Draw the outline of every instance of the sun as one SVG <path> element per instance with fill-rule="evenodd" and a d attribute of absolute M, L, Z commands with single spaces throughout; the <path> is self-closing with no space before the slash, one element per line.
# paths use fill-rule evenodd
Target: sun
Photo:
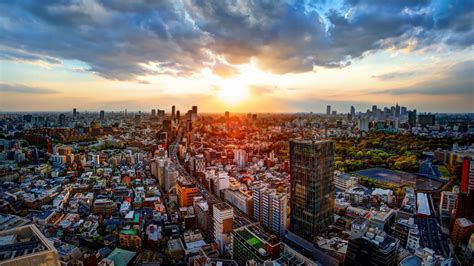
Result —
<path fill-rule="evenodd" d="M 219 99 L 224 102 L 228 104 L 233 105 L 237 104 L 243 101 L 249 97 L 249 91 L 247 86 L 238 82 L 234 81 L 235 82 L 229 81 L 228 82 L 224 82 L 220 85 L 218 95 Z"/>

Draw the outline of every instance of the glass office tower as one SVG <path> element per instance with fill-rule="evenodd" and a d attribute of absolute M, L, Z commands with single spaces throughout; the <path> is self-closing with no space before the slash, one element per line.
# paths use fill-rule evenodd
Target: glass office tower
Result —
<path fill-rule="evenodd" d="M 312 243 L 315 236 L 333 222 L 334 204 L 334 143 L 330 141 L 300 140 L 291 140 L 290 145 L 291 196 L 290 205 L 291 209 L 290 222 L 290 231 Z"/>

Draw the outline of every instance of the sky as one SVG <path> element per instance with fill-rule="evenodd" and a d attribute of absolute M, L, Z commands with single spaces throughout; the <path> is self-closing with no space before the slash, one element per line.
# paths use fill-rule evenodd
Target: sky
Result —
<path fill-rule="evenodd" d="M 338 0 L 334 1 L 272 0 L 251 1 L 237 0 L 139 0 L 129 1 L 107 0 L 44 1 L 28 0 L 6 0 L 0 2 L 0 105 L 0 111 L 69 111 L 74 107 L 81 111 L 170 109 L 171 104 L 184 111 L 197 104 L 201 112 L 324 112 L 328 104 L 341 113 L 347 113 L 352 104 L 359 111 L 364 111 L 374 104 L 384 106 L 400 105 L 423 112 L 474 112 L 474 64 L 473 43 L 474 3 L 468 0 Z"/>

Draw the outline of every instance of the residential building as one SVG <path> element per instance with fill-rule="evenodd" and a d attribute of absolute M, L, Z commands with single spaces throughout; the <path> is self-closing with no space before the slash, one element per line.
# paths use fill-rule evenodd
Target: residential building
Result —
<path fill-rule="evenodd" d="M 126 229 L 119 231 L 119 242 L 121 247 L 128 248 L 137 249 L 141 248 L 142 244 L 142 240 L 139 234 L 139 231 L 135 229 Z"/>
<path fill-rule="evenodd" d="M 450 238 L 453 244 L 456 245 L 461 242 L 462 243 L 467 243 L 474 229 L 474 223 L 473 223 L 469 220 L 465 218 L 459 218 L 455 220 L 455 222 L 453 228 L 451 232 Z"/>
<path fill-rule="evenodd" d="M 93 206 L 93 210 L 95 214 L 101 214 L 109 216 L 117 212 L 117 206 L 115 202 L 109 199 L 96 199 L 94 202 Z"/>
<path fill-rule="evenodd" d="M 199 154 L 194 157 L 194 173 L 204 173 L 205 171 L 206 166 L 206 162 L 205 158 L 203 154 Z"/>
<path fill-rule="evenodd" d="M 395 225 L 392 231 L 392 235 L 400 240 L 400 246 L 404 247 L 412 252 L 419 248 L 420 236 L 417 224 L 414 223 L 414 218 L 407 219 L 409 220 L 404 219 L 400 219 L 396 221 Z"/>
<path fill-rule="evenodd" d="M 210 232 L 208 230 L 209 226 L 208 226 L 210 221 L 209 206 L 206 200 L 199 196 L 194 198 L 193 201 L 194 210 L 197 222 L 198 227 L 204 235 L 206 235 Z"/>
<path fill-rule="evenodd" d="M 261 225 L 270 230 L 274 233 L 280 236 L 284 234 L 287 227 L 287 207 L 288 201 L 286 193 L 279 193 L 274 189 L 266 188 L 265 184 L 254 188 L 253 191 L 254 214 L 253 216 L 254 220 L 259 221 Z"/>
<path fill-rule="evenodd" d="M 442 191 L 441 193 L 440 206 L 439 204 L 441 218 L 450 218 L 456 206 L 457 193 L 453 191 Z"/>

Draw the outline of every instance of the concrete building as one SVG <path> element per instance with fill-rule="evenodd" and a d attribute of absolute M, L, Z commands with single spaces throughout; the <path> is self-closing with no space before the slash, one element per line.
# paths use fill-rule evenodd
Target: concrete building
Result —
<path fill-rule="evenodd" d="M 11 266 L 35 266 L 39 265 L 56 266 L 61 265 L 58 253 L 52 242 L 47 239 L 39 230 L 35 225 L 26 225 L 23 226 L 0 232 L 0 265 Z"/>
<path fill-rule="evenodd" d="M 208 231 L 210 219 L 209 208 L 208 202 L 202 197 L 194 197 L 193 202 L 194 210 L 197 222 L 198 227 L 205 236 L 209 234 L 209 231 Z"/>
<path fill-rule="evenodd" d="M 142 240 L 137 229 L 129 229 L 127 230 L 121 230 L 119 233 L 119 242 L 121 247 L 128 248 L 137 249 L 141 248 L 142 244 Z"/>
<path fill-rule="evenodd" d="M 241 149 L 237 150 L 234 150 L 234 163 L 238 166 L 243 168 L 244 167 L 245 167 L 248 160 L 248 155 L 246 151 Z"/>
<path fill-rule="evenodd" d="M 171 188 L 172 188 L 176 186 L 176 184 L 179 174 L 176 170 L 169 165 L 166 165 L 164 169 L 165 169 L 164 174 L 164 188 L 167 193 Z"/>
<path fill-rule="evenodd" d="M 199 154 L 194 157 L 194 173 L 204 173 L 205 171 L 206 165 L 206 161 L 203 154 Z"/>
<path fill-rule="evenodd" d="M 359 118 L 359 130 L 364 132 L 368 132 L 369 130 L 369 119 L 365 116 L 367 115 L 361 115 Z"/>
<path fill-rule="evenodd" d="M 420 242 L 420 236 L 417 224 L 414 223 L 414 218 L 407 219 L 401 219 L 397 220 L 394 227 L 392 231 L 392 235 L 400 240 L 400 246 L 404 247 L 412 252 L 419 248 Z"/>
<path fill-rule="evenodd" d="M 253 187 L 253 191 L 254 215 L 253 216 L 254 220 L 259 221 L 261 225 L 270 230 L 274 233 L 280 236 L 284 234 L 287 227 L 287 203 L 288 201 L 286 193 L 279 193 L 274 189 L 266 188 L 265 184 L 254 188 Z"/>
<path fill-rule="evenodd" d="M 234 217 L 233 208 L 226 203 L 221 203 L 213 205 L 213 211 L 214 233 L 215 241 L 218 245 L 220 253 L 223 253 L 231 248 L 229 246 L 231 243 L 231 235 L 233 228 L 233 221 Z"/>
<path fill-rule="evenodd" d="M 474 223 L 465 218 L 457 218 L 455 222 L 453 228 L 451 232 L 450 238 L 453 244 L 456 245 L 461 242 L 462 243 L 466 243 L 468 242 L 473 230 L 474 230 Z"/>
<path fill-rule="evenodd" d="M 255 225 L 251 225 L 235 229 L 233 232 L 233 254 L 232 258 L 236 261 L 238 265 L 246 265 L 246 263 L 251 262 L 257 264 L 261 264 L 268 260 L 275 259 L 279 256 L 280 250 L 280 243 L 277 237 L 274 235 L 267 234 L 261 227 Z"/>
<path fill-rule="evenodd" d="M 193 205 L 193 201 L 194 197 L 198 196 L 199 192 L 199 191 L 195 184 L 192 183 L 184 179 L 179 179 L 176 185 L 176 189 L 179 207 L 188 207 Z"/>
<path fill-rule="evenodd" d="M 230 184 L 230 179 L 228 173 L 224 171 L 219 171 L 218 174 L 211 177 L 211 181 L 212 185 L 209 186 L 213 189 L 214 194 L 219 197 L 222 190 L 229 188 Z"/>
<path fill-rule="evenodd" d="M 339 171 L 336 170 L 334 176 L 334 184 L 336 188 L 345 191 L 350 188 L 357 185 L 358 183 L 358 177 Z"/>
<path fill-rule="evenodd" d="M 109 199 L 96 199 L 93 204 L 93 210 L 95 214 L 100 214 L 104 215 L 109 216 L 117 212 L 117 206 L 115 202 Z"/>
<path fill-rule="evenodd" d="M 247 192 L 244 192 L 240 190 L 225 189 L 224 192 L 224 199 L 232 205 L 236 207 L 241 211 L 250 216 L 253 216 L 253 206 L 254 208 L 253 198 L 251 194 Z"/>
<path fill-rule="evenodd" d="M 440 206 L 439 204 L 441 218 L 450 218 L 456 206 L 457 193 L 452 191 L 442 191 L 441 193 Z"/>
<path fill-rule="evenodd" d="M 397 259 L 399 240 L 388 235 L 382 230 L 378 228 L 369 226 L 368 220 L 362 219 L 357 219 L 353 221 L 351 231 L 351 236 L 349 240 L 345 261 L 345 265 L 384 265 L 393 266 L 397 265 Z"/>
<path fill-rule="evenodd" d="M 169 254 L 172 258 L 180 260 L 181 259 L 185 256 L 185 248 L 180 238 L 175 238 L 177 239 L 172 239 L 168 240 L 167 247 L 168 245 L 168 250 Z"/>

